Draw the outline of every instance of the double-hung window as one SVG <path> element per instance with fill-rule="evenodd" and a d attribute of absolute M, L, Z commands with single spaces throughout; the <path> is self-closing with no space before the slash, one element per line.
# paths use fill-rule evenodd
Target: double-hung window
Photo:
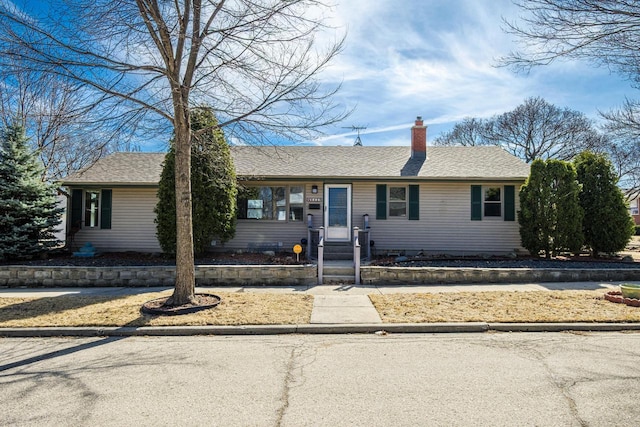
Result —
<path fill-rule="evenodd" d="M 382 184 L 376 184 L 376 220 L 385 220 L 389 218 L 402 218 L 410 220 L 419 220 L 419 210 L 420 206 L 419 201 L 420 185 L 412 185 L 402 186 Z"/>
<path fill-rule="evenodd" d="M 502 208 L 501 187 L 483 187 L 484 193 L 483 197 L 484 201 L 484 217 L 502 217 Z"/>
<path fill-rule="evenodd" d="M 91 190 L 85 192 L 85 218 L 84 223 L 86 227 L 98 227 L 100 198 L 100 191 Z"/>
<path fill-rule="evenodd" d="M 407 191 L 406 187 L 397 187 L 389 186 L 389 217 L 406 217 L 407 211 Z"/>
<path fill-rule="evenodd" d="M 71 197 L 71 227 L 78 228 L 90 228 L 111 229 L 112 211 L 112 189 L 73 189 Z"/>
<path fill-rule="evenodd" d="M 485 219 L 498 218 L 502 218 L 506 221 L 515 221 L 515 186 L 511 185 L 500 186 L 492 185 L 485 186 L 477 185 L 471 185 L 471 220 L 475 220 L 479 221 Z"/>

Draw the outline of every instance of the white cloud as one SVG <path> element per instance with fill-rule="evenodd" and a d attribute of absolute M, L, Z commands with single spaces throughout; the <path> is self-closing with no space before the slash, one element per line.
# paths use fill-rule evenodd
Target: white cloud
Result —
<path fill-rule="evenodd" d="M 348 29 L 347 47 L 323 76 L 329 81 L 343 81 L 343 89 L 338 99 L 348 107 L 355 107 L 354 113 L 342 126 L 368 126 L 361 136 L 364 145 L 389 145 L 400 140 L 408 145 L 411 120 L 422 114 L 426 124 L 433 126 L 430 139 L 466 116 L 489 117 L 512 109 L 531 96 L 540 96 L 559 106 L 573 108 L 595 118 L 598 109 L 606 110 L 620 103 L 630 86 L 617 77 L 608 75 L 606 70 L 590 68 L 589 63 L 565 62 L 535 70 L 528 75 L 518 75 L 506 68 L 496 66 L 498 58 L 517 48 L 510 35 L 502 31 L 502 17 L 516 20 L 519 10 L 508 0 L 429 1 L 407 0 L 383 1 L 345 0 L 336 9 L 331 24 Z M 338 127 L 329 131 L 333 136 L 316 141 L 320 144 L 353 143 L 356 134 L 346 134 Z M 607 91 L 600 90 L 606 83 Z"/>

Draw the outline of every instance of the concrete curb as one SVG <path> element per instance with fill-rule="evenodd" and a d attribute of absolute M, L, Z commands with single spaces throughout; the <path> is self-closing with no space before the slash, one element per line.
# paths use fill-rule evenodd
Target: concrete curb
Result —
<path fill-rule="evenodd" d="M 394 333 L 481 333 L 489 331 L 508 332 L 551 332 L 574 331 L 608 332 L 619 331 L 640 331 L 640 323 L 496 323 L 470 322 L 468 323 L 417 323 L 361 324 L 325 324 L 224 326 L 132 327 L 57 327 L 35 328 L 0 328 L 0 337 L 91 337 L 114 336 L 118 337 L 137 336 L 182 336 L 205 335 L 270 335 L 293 334 L 363 334 L 379 332 Z"/>

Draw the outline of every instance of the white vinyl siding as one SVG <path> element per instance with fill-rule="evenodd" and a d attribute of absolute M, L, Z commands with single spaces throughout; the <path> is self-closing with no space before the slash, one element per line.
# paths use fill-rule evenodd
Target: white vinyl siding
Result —
<path fill-rule="evenodd" d="M 379 255 L 384 250 L 398 249 L 414 252 L 422 250 L 431 253 L 455 253 L 459 254 L 488 253 L 503 253 L 521 249 L 518 222 L 514 221 L 470 221 L 470 199 L 471 183 L 419 182 L 419 221 L 408 221 L 404 218 L 390 217 L 384 220 L 375 219 L 376 205 L 376 184 L 400 185 L 394 182 L 364 183 L 355 182 L 353 188 L 353 225 L 363 228 L 363 215 L 368 213 L 371 230 L 371 239 L 375 241 L 375 247 Z M 472 184 L 491 186 L 516 185 L 516 211 L 520 208 L 517 193 L 522 182 L 487 183 L 478 182 Z"/>
<path fill-rule="evenodd" d="M 75 235 L 73 242 L 73 251 L 90 241 L 98 252 L 138 251 L 143 252 L 161 252 L 156 236 L 156 230 L 154 221 L 155 217 L 153 210 L 157 201 L 156 194 L 157 188 L 113 188 L 112 197 L 112 220 L 111 229 L 106 229 L 83 227 Z"/>

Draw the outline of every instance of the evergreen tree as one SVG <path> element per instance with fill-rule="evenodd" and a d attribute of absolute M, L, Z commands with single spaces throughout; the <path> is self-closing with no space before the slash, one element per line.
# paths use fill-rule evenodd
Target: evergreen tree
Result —
<path fill-rule="evenodd" d="M 546 161 L 536 160 L 532 163 L 530 175 L 520 191 L 520 209 L 518 217 L 522 245 L 533 255 L 537 255 L 542 251 L 547 258 L 554 256 L 560 251 L 568 250 L 572 252 L 580 251 L 583 241 L 583 236 L 581 230 L 583 213 L 579 203 L 579 185 L 576 179 L 576 172 L 571 163 L 551 159 Z"/>
<path fill-rule="evenodd" d="M 622 192 L 617 185 L 617 178 L 611 163 L 605 156 L 588 152 L 582 152 L 575 160 L 578 180 L 581 184 L 580 203 L 584 211 L 583 230 L 585 238 L 585 242 L 591 249 L 593 256 L 598 256 L 599 252 L 613 253 L 624 249 L 634 232 L 634 222 L 630 215 Z"/>
<path fill-rule="evenodd" d="M 236 219 L 236 177 L 229 147 L 213 113 L 210 108 L 197 108 L 192 110 L 190 117 L 193 136 L 191 155 L 191 180 L 194 246 L 195 253 L 202 254 L 208 247 L 213 236 L 223 242 L 234 236 Z M 158 190 L 158 203 L 155 208 L 157 237 L 164 253 L 175 254 L 176 248 L 175 155 L 173 140 L 164 162 Z"/>
<path fill-rule="evenodd" d="M 2 208 L 0 212 L 0 259 L 10 259 L 31 258 L 61 243 L 54 238 L 55 227 L 61 222 L 62 209 L 58 208 L 55 187 L 42 181 L 43 169 L 36 155 L 31 151 L 22 125 L 14 123 L 3 130 L 0 142 L 0 204 Z"/>

